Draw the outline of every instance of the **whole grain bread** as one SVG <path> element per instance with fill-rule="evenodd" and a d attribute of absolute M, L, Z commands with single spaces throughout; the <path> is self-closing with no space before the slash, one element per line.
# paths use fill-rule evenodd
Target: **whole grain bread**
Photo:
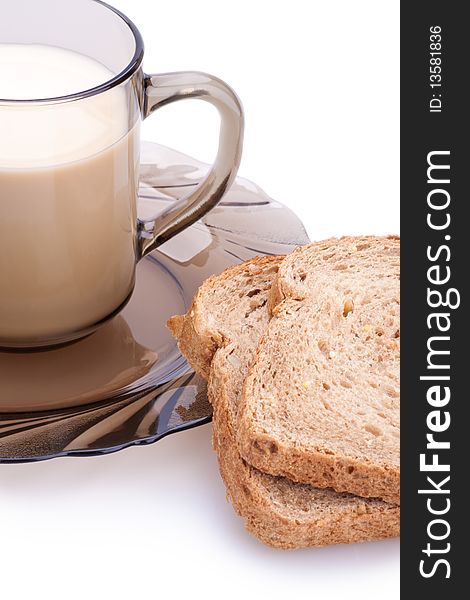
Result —
<path fill-rule="evenodd" d="M 283 477 L 274 477 L 255 469 L 241 458 L 235 440 L 238 408 L 243 382 L 260 337 L 269 322 L 267 302 L 273 280 L 283 257 L 255 258 L 229 269 L 220 275 L 207 280 L 198 291 L 186 316 L 174 316 L 168 323 L 182 350 L 195 370 L 209 381 L 209 398 L 213 405 L 213 443 L 218 455 L 221 474 L 226 486 L 228 495 L 236 511 L 244 518 L 247 529 L 266 544 L 281 548 L 294 548 L 380 539 L 399 535 L 399 508 L 378 500 L 369 500 L 293 482 Z"/>
<path fill-rule="evenodd" d="M 393 503 L 400 503 L 399 437 L 399 355 L 400 333 L 399 310 L 399 237 L 347 237 L 312 244 L 294 251 L 281 264 L 270 295 L 271 320 L 259 344 L 246 381 L 237 420 L 237 440 L 240 453 L 247 462 L 265 472 L 323 488 L 328 487 L 366 497 L 378 497 Z"/>

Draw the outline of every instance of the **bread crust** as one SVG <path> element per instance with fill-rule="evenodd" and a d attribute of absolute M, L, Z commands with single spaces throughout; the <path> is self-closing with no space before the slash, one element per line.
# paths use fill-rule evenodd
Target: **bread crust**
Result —
<path fill-rule="evenodd" d="M 332 455 L 318 450 L 298 448 L 275 441 L 271 436 L 262 434 L 248 423 L 238 435 L 237 441 L 240 452 L 245 460 L 263 472 L 286 477 L 294 481 L 309 484 L 321 488 L 332 488 L 339 492 L 347 492 L 365 498 L 380 498 L 387 502 L 400 505 L 400 469 L 392 465 L 380 465 L 349 457 Z M 276 453 L 271 451 L 275 443 Z"/>

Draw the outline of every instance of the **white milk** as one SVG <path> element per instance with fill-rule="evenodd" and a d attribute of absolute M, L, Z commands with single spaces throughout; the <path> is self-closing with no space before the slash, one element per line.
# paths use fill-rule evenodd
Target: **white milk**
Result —
<path fill-rule="evenodd" d="M 9 103 L 1 100 L 41 99 L 67 95 L 92 88 L 111 79 L 115 75 L 101 64 L 75 52 L 47 46 L 0 44 L 0 340 L 18 341 L 57 336 L 93 325 L 110 314 L 125 300 L 132 290 L 135 264 L 135 214 L 139 152 L 139 125 L 130 126 L 126 89 L 122 86 L 82 100 L 62 103 Z"/>

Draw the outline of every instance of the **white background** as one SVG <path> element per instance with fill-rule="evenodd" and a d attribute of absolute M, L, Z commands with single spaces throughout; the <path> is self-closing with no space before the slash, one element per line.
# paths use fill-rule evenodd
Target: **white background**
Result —
<path fill-rule="evenodd" d="M 110 456 L 85 459 L 61 459 L 39 464 L 0 467 L 0 596 L 6 600 L 20 598 L 117 599 L 147 597 L 255 598 L 318 597 L 358 599 L 396 599 L 399 595 L 398 541 L 287 552 L 267 549 L 246 533 L 225 498 L 210 440 L 210 425 L 165 439 L 154 446 L 135 448 Z M 351 233 L 395 233 L 399 227 L 399 1 L 239 0 L 233 2 L 217 0 L 115 0 L 114 4 L 135 21 L 146 41 L 145 71 L 205 70 L 223 78 L 237 90 L 246 110 L 245 147 L 240 173 L 256 182 L 272 196 L 293 208 L 302 218 L 312 239 Z M 193 101 L 166 108 L 147 121 L 144 136 L 210 162 L 215 154 L 219 119 L 207 105 Z"/>

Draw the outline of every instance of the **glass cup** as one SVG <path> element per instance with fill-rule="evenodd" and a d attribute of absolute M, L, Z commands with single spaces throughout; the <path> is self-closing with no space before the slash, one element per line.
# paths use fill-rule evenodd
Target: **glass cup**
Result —
<path fill-rule="evenodd" d="M 16 0 L 2 8 L 0 23 L 0 347 L 7 349 L 27 349 L 57 345 L 85 337 L 118 313 L 126 304 L 134 288 L 136 262 L 200 218 L 218 203 L 234 178 L 240 161 L 243 135 L 243 112 L 237 96 L 223 81 L 202 72 L 187 72 L 149 75 L 142 72 L 143 41 L 135 25 L 119 11 L 98 0 Z M 153 219 L 138 219 L 137 201 L 141 120 L 164 105 L 186 98 L 197 98 L 215 105 L 221 116 L 219 149 L 213 166 L 199 187 Z M 54 93 L 43 94 L 45 79 Z"/>

